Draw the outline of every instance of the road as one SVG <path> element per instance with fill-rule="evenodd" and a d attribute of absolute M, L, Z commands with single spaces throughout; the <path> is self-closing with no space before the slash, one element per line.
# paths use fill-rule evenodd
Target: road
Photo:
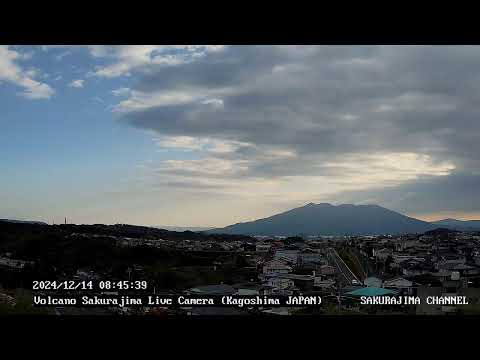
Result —
<path fill-rule="evenodd" d="M 356 281 L 357 285 L 363 284 L 345 263 L 338 254 L 334 248 L 329 248 L 327 253 L 331 264 L 336 268 L 338 274 L 340 275 L 339 280 L 348 285 L 354 285 Z"/>

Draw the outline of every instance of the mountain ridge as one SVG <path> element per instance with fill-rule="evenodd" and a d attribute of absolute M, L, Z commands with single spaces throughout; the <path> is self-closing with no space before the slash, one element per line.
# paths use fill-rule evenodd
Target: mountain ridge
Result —
<path fill-rule="evenodd" d="M 217 233 L 253 235 L 290 236 L 302 234 L 309 235 L 364 235 L 410 233 L 421 233 L 436 228 L 434 224 L 407 216 L 374 204 L 361 205 L 347 204 L 333 205 L 329 203 L 322 203 L 318 204 L 308 203 L 306 205 L 264 218 L 246 222 L 237 223 L 221 228 L 212 229 L 208 232 Z"/>
<path fill-rule="evenodd" d="M 433 224 L 439 226 L 445 227 L 450 229 L 468 231 L 480 231 L 480 220 L 461 220 L 450 218 L 440 220 L 431 222 Z"/>

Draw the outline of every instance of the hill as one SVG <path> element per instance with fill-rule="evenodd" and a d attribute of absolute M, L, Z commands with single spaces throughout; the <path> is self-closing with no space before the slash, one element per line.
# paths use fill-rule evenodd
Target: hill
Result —
<path fill-rule="evenodd" d="M 47 223 L 38 221 L 30 221 L 18 220 L 4 219 L 0 219 L 0 222 L 16 223 L 21 224 L 32 224 L 43 225 L 47 225 Z"/>
<path fill-rule="evenodd" d="M 162 226 L 158 225 L 160 226 L 153 226 L 156 228 L 162 229 L 170 231 L 183 232 L 185 231 L 200 232 L 212 229 L 212 227 L 200 227 L 176 226 Z"/>
<path fill-rule="evenodd" d="M 480 231 L 480 220 L 471 220 L 465 221 L 454 219 L 452 219 L 448 218 L 450 219 L 445 219 L 433 222 L 431 222 L 432 224 L 446 228 L 462 231 Z"/>

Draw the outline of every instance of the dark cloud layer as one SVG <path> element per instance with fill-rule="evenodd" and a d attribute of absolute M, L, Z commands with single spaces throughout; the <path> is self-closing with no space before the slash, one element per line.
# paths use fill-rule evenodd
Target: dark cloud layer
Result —
<path fill-rule="evenodd" d="M 434 164 L 447 161 L 455 165 L 457 171 L 453 175 L 417 180 L 383 192 L 378 188 L 378 197 L 410 211 L 433 211 L 444 205 L 439 194 L 447 198 L 450 208 L 473 211 L 480 211 L 477 168 L 480 164 L 478 150 L 480 123 L 480 47 L 454 46 L 334 46 L 304 47 L 234 46 L 179 66 L 152 66 L 132 90 L 145 97 L 179 92 L 190 94 L 193 100 L 169 104 L 152 102 L 150 106 L 129 111 L 123 116 L 134 126 L 155 131 L 162 136 L 181 136 L 204 137 L 255 144 L 254 148 L 245 147 L 224 155 L 234 160 L 248 159 L 252 162 L 247 175 L 266 177 L 305 175 L 320 176 L 332 170 L 325 163 L 353 154 L 360 161 L 365 154 L 405 152 L 428 155 Z M 262 158 L 265 152 L 272 149 L 295 152 L 295 157 Z M 407 205 L 401 201 L 403 192 L 417 193 L 415 200 Z M 203 103 L 204 98 L 222 100 L 223 106 L 213 106 Z M 350 196 L 361 201 L 367 194 Z"/>
<path fill-rule="evenodd" d="M 343 202 L 377 202 L 406 213 L 411 213 L 428 214 L 436 210 L 443 212 L 472 212 L 474 213 L 479 211 L 480 195 L 479 187 L 480 181 L 480 175 L 475 175 L 467 173 L 453 173 L 452 175 L 439 177 L 422 179 L 392 188 L 377 188 L 359 193 L 345 193 L 336 200 Z"/>

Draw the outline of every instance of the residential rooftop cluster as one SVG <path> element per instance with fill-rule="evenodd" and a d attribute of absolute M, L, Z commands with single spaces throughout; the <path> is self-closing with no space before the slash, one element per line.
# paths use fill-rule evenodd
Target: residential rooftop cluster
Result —
<path fill-rule="evenodd" d="M 102 311 L 126 313 L 175 314 L 238 314 L 261 313 L 286 315 L 290 314 L 367 313 L 442 314 L 461 311 L 460 307 L 417 305 L 413 306 L 381 307 L 363 306 L 360 302 L 361 297 L 388 295 L 403 296 L 453 295 L 468 296 L 473 307 L 480 305 L 480 237 L 479 233 L 454 231 L 439 229 L 422 234 L 367 236 L 250 237 L 243 239 L 187 239 L 173 240 L 118 236 L 86 233 L 71 233 L 65 237 L 70 241 L 80 241 L 103 239 L 114 249 L 135 253 L 136 249 L 148 251 L 167 251 L 168 258 L 174 262 L 164 266 L 161 261 L 136 259 L 119 264 L 120 272 L 101 270 L 92 265 L 72 264 L 74 270 L 54 269 L 59 280 L 137 279 L 146 280 L 153 284 L 153 292 L 157 294 L 248 295 L 320 295 L 324 301 L 321 307 L 271 308 L 267 307 L 225 308 L 186 307 L 174 309 L 164 307 L 152 308 L 110 308 Z M 24 271 L 39 264 L 35 261 L 14 258 L 11 252 L 0 256 L 0 268 Z M 5 291 L 2 298 L 12 299 Z M 190 276 L 192 280 L 184 280 Z"/>

